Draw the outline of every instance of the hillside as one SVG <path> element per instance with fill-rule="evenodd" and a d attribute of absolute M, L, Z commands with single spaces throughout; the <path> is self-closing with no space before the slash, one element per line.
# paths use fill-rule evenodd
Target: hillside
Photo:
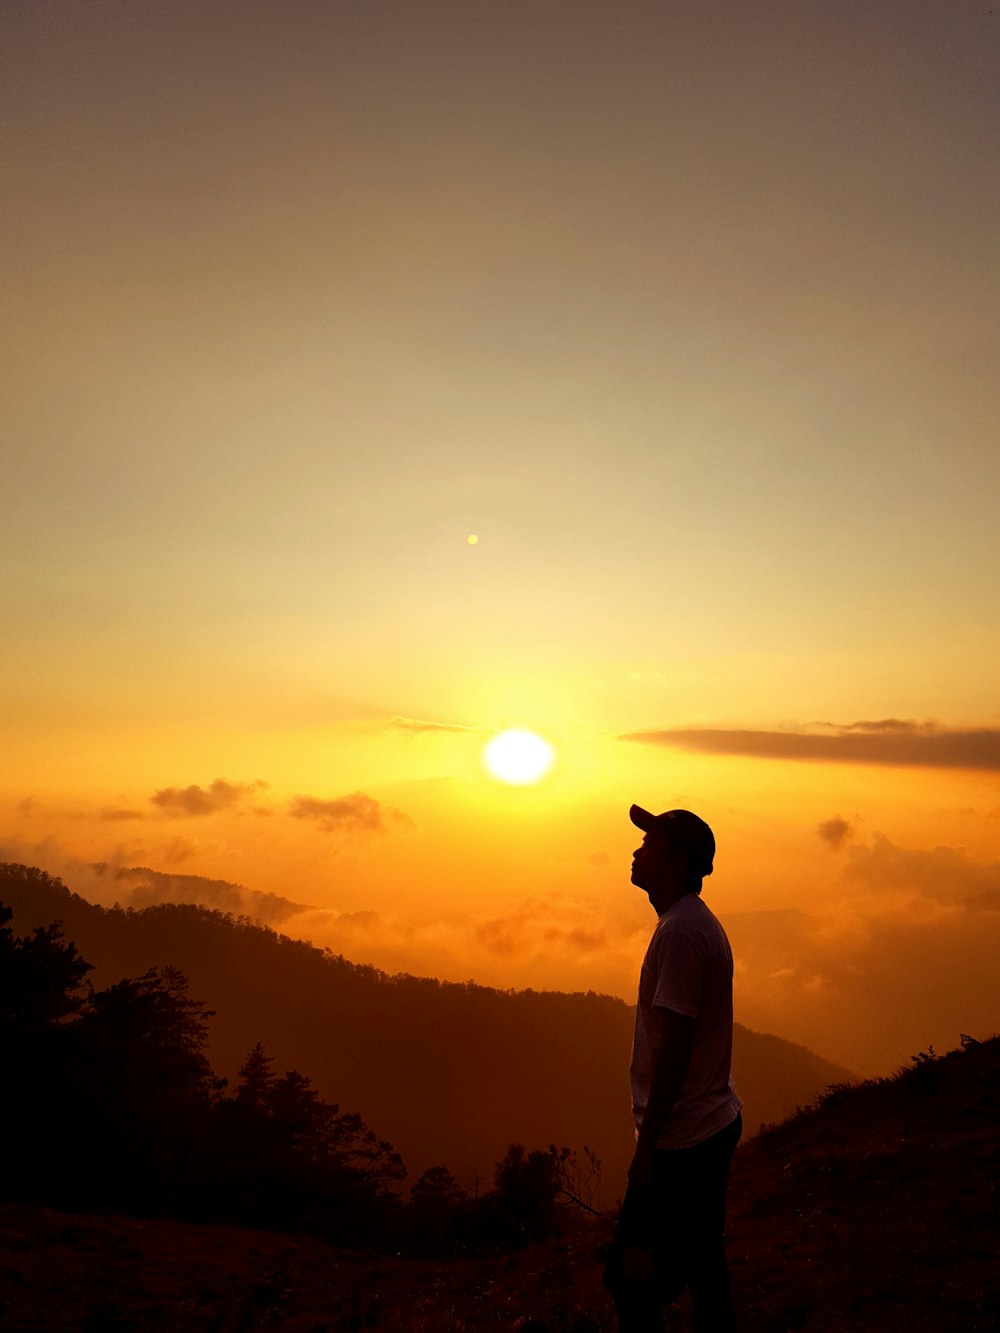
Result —
<path fill-rule="evenodd" d="M 1000 1037 L 937 1057 L 923 1051 L 897 1076 L 831 1092 L 815 1107 L 757 1135 L 738 1152 L 730 1196 L 728 1255 L 748 1330 L 887 1333 L 990 1333 L 1000 1327 L 1000 1124 Z"/>
<path fill-rule="evenodd" d="M 1000 1326 L 1000 1223 L 996 1200 L 1000 1149 L 996 1109 L 1000 1087 L 1000 1038 L 931 1060 L 927 1055 L 897 1077 L 834 1092 L 818 1105 L 740 1145 L 733 1163 L 728 1246 L 742 1333 L 990 1333 Z M 600 1282 L 600 1255 L 612 1228 L 610 1217 L 591 1222 L 571 1213 L 563 1237 L 508 1255 L 449 1262 L 408 1261 L 378 1254 L 334 1251 L 313 1237 L 108 1217 L 88 1218 L 11 1205 L 0 1207 L 0 1249 L 10 1257 L 0 1269 L 0 1318 L 10 1330 L 128 1330 L 132 1333 L 229 1333 L 256 1327 L 299 1333 L 380 1327 L 386 1333 L 527 1333 L 612 1333 L 615 1324 Z M 667 1333 L 683 1333 L 689 1326 L 683 1307 L 667 1314 Z"/>
<path fill-rule="evenodd" d="M 634 1011 L 618 999 L 593 993 L 515 992 L 381 973 L 244 920 L 193 905 L 163 904 L 133 911 L 107 910 L 89 903 L 40 871 L 0 866 L 0 900 L 12 907 L 18 932 L 59 919 L 85 958 L 94 964 L 93 982 L 103 986 L 155 966 L 176 965 L 189 977 L 192 993 L 215 1009 L 209 1054 L 217 1070 L 231 1078 L 255 1042 L 262 1040 L 280 1068 L 297 1068 L 308 1075 L 323 1096 L 355 1111 L 401 1152 L 413 1178 L 430 1165 L 445 1163 L 466 1186 L 487 1177 L 508 1143 L 590 1145 L 604 1163 L 604 1196 L 609 1204 L 619 1195 L 632 1143 L 626 1071 Z M 804 1048 L 736 1025 L 733 1070 L 745 1102 L 748 1129 L 777 1120 L 830 1084 L 844 1081 L 850 1074 Z"/>

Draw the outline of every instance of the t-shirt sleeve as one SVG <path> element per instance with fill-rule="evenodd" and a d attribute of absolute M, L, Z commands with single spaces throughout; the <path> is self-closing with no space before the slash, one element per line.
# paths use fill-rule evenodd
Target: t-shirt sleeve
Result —
<path fill-rule="evenodd" d="M 695 936 L 685 930 L 676 928 L 664 930 L 657 949 L 658 978 L 653 1000 L 654 1007 L 670 1009 L 690 1017 L 697 1017 L 700 1002 L 703 966 L 701 954 Z"/>

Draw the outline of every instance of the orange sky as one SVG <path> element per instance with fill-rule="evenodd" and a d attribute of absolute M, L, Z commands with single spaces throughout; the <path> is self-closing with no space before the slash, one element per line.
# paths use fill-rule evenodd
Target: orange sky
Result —
<path fill-rule="evenodd" d="M 93 875 L 89 862 L 219 878 L 309 906 L 283 926 L 382 966 L 486 981 L 631 992 L 649 914 L 628 884 L 628 803 L 694 806 L 716 826 L 721 854 L 708 895 L 741 944 L 740 1014 L 862 1068 L 1000 1021 L 983 951 L 1000 943 L 1000 773 L 997 378 L 1000 23 L 983 5 L 935 0 L 851 4 L 341 3 L 140 6 L 95 1 L 4 7 L 0 115 L 5 182 L 4 460 L 0 530 L 5 596 L 0 851 L 63 872 L 72 885 L 110 902 L 127 883 Z M 508 789 L 482 770 L 481 746 L 508 726 L 533 727 L 557 748 L 556 768 L 536 787 Z M 809 924 L 754 914 L 796 907 Z"/>

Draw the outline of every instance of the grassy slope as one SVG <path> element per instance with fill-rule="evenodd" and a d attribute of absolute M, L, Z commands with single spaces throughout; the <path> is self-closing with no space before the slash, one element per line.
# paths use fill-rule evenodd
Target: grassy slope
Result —
<path fill-rule="evenodd" d="M 798 1329 L 874 1333 L 971 1333 L 1000 1328 L 1000 1038 L 933 1060 L 923 1056 L 896 1077 L 833 1093 L 817 1107 L 756 1136 L 741 1154 L 731 1193 L 729 1253 L 748 1328 L 761 1333 Z"/>
<path fill-rule="evenodd" d="M 994 1333 L 1000 1324 L 1000 1218 L 998 1212 L 1000 1038 L 909 1069 L 895 1078 L 840 1092 L 744 1144 L 736 1156 L 731 1194 L 729 1249 L 744 1333 Z M 282 1329 L 285 1333 L 377 1327 L 392 1333 L 451 1333 L 490 1329 L 502 1333 L 609 1333 L 614 1326 L 599 1280 L 599 1254 L 609 1223 L 586 1224 L 578 1217 L 563 1240 L 534 1246 L 512 1257 L 434 1264 L 331 1251 L 317 1241 L 243 1230 L 108 1218 L 69 1218 L 43 1209 L 0 1208 L 0 1323 L 4 1328 L 109 1331 Z M 688 1328 L 683 1309 L 666 1316 L 671 1331 Z"/>

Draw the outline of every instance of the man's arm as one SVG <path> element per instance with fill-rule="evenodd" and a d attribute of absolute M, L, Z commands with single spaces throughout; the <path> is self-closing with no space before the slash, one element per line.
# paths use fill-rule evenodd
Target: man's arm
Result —
<path fill-rule="evenodd" d="M 696 1018 L 672 1010 L 659 1007 L 653 1010 L 659 1023 L 650 1092 L 628 1177 L 630 1184 L 641 1189 L 649 1189 L 651 1181 L 653 1158 L 658 1140 L 673 1110 L 690 1063 L 693 1047 Z"/>

